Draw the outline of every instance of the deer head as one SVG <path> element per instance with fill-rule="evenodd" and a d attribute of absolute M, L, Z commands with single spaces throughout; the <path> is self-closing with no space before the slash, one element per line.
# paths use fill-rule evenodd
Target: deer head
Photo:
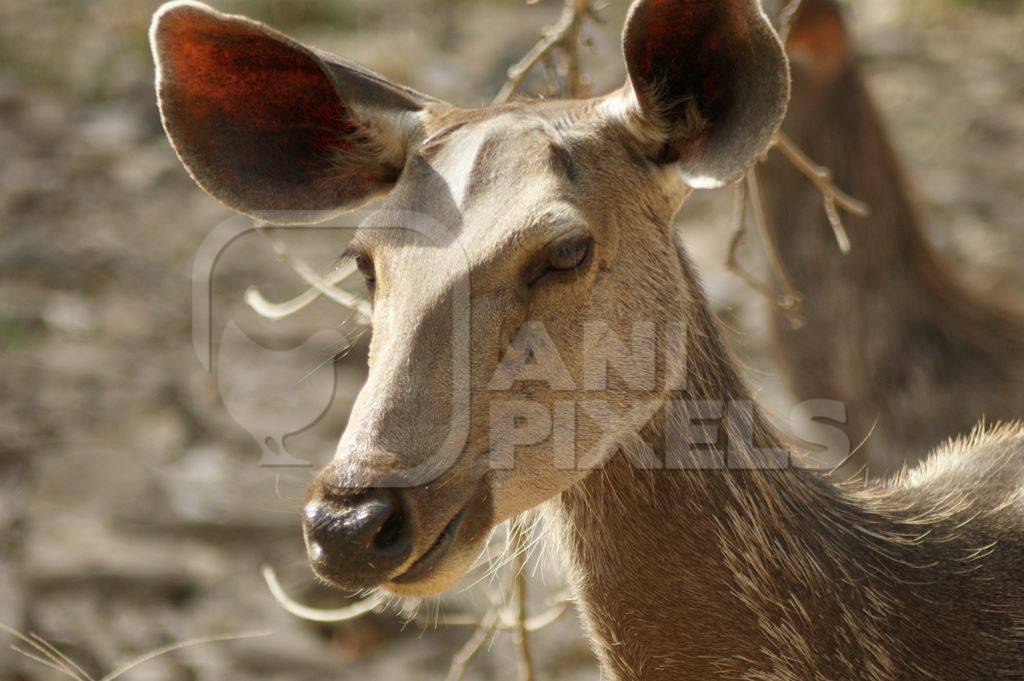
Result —
<path fill-rule="evenodd" d="M 382 197 L 349 246 L 374 295 L 369 371 L 332 462 L 315 478 L 305 513 L 305 535 L 314 569 L 324 578 L 346 588 L 384 587 L 399 594 L 424 595 L 448 588 L 467 570 L 494 526 L 569 489 L 646 422 L 683 378 L 683 358 L 671 349 L 672 327 L 686 321 L 694 306 L 693 284 L 670 233 L 671 220 L 693 188 L 722 186 L 738 177 L 766 149 L 785 112 L 789 82 L 784 52 L 756 0 L 638 0 L 631 9 L 623 37 L 628 83 L 615 93 L 585 101 L 523 102 L 465 110 L 416 93 L 336 57 L 302 46 L 263 25 L 192 3 L 172 3 L 159 10 L 151 30 L 164 126 L 182 161 L 203 188 L 236 210 L 281 224 L 323 219 L 375 197 Z"/>

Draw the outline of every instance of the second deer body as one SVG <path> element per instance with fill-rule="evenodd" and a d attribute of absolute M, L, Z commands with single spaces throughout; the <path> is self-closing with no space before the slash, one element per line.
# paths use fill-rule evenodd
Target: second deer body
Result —
<path fill-rule="evenodd" d="M 783 130 L 809 155 L 832 172 L 836 185 L 870 204 L 870 217 L 845 219 L 853 249 L 845 256 L 836 245 L 818 190 L 776 151 L 758 170 L 769 219 L 783 265 L 796 288 L 804 293 L 805 324 L 797 330 L 781 315 L 775 315 L 775 344 L 798 400 L 840 400 L 847 406 L 848 434 L 855 444 L 866 439 L 861 454 L 848 463 L 848 473 L 866 469 L 870 475 L 884 475 L 915 461 L 946 438 L 969 433 L 982 418 L 994 422 L 1024 417 L 1024 315 L 967 289 L 929 243 L 887 131 L 863 79 L 838 3 L 828 0 L 804 0 L 789 37 L 789 50 L 793 56 L 793 93 Z"/>

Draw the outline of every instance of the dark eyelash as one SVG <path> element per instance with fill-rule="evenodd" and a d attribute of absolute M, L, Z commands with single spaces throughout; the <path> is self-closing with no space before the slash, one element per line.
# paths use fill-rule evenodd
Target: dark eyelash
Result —
<path fill-rule="evenodd" d="M 597 243 L 591 238 L 586 238 L 587 250 L 580 262 L 574 267 L 561 270 L 549 268 L 547 260 L 549 256 L 547 255 L 532 268 L 533 272 L 527 279 L 527 285 L 531 288 L 542 280 L 552 277 L 557 277 L 566 278 L 571 276 L 578 278 L 581 271 L 587 267 L 593 257 L 593 253 Z"/>
<path fill-rule="evenodd" d="M 349 248 L 342 252 L 335 260 L 332 267 L 332 270 L 337 270 L 355 259 L 358 254 L 354 249 Z"/>
<path fill-rule="evenodd" d="M 375 273 L 369 275 L 359 264 L 359 258 L 365 258 L 370 261 L 361 250 L 353 247 L 348 247 L 335 261 L 334 272 L 349 262 L 355 261 L 358 269 L 363 275 L 366 280 L 367 285 L 372 292 L 376 283 L 376 278 Z"/>

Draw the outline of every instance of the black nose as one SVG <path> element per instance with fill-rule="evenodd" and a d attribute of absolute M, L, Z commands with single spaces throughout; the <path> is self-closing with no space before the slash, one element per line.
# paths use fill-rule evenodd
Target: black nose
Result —
<path fill-rule="evenodd" d="M 379 585 L 398 567 L 406 561 L 412 549 L 411 533 L 400 496 L 394 490 L 365 490 L 353 494 L 320 496 L 307 504 L 304 516 L 310 559 L 318 573 L 343 585 L 355 588 L 367 588 Z"/>

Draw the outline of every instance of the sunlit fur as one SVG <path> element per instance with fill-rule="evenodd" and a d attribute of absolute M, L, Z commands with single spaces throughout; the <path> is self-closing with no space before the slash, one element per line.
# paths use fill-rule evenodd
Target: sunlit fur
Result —
<path fill-rule="evenodd" d="M 646 681 L 728 678 L 751 681 L 935 679 L 1008 679 L 1024 677 L 1024 569 L 1021 480 L 1024 433 L 1019 426 L 1004 426 L 942 448 L 921 469 L 867 489 L 839 487 L 818 473 L 779 463 L 773 452 L 789 456 L 755 408 L 746 424 L 726 420 L 708 447 L 689 449 L 696 403 L 753 403 L 724 345 L 693 268 L 671 229 L 672 219 L 690 193 L 675 160 L 692 176 L 722 182 L 740 173 L 763 152 L 781 118 L 789 87 L 781 47 L 754 1 L 641 0 L 633 5 L 628 32 L 639 56 L 656 53 L 661 67 L 695 55 L 699 64 L 746 65 L 671 81 L 701 99 L 715 85 L 757 92 L 746 76 L 772 70 L 766 100 L 724 113 L 721 104 L 705 108 L 707 135 L 693 140 L 659 140 L 655 131 L 672 128 L 646 118 L 664 110 L 643 104 L 631 85 L 606 97 L 583 102 L 525 102 L 473 111 L 422 101 L 402 173 L 375 212 L 364 222 L 352 246 L 374 263 L 375 285 L 370 371 L 332 463 L 321 472 L 309 493 L 314 501 L 400 480 L 417 468 L 419 485 L 403 492 L 416 543 L 406 565 L 361 585 L 420 595 L 443 590 L 460 578 L 496 523 L 545 503 L 550 530 L 560 546 L 588 630 L 608 679 Z M 654 388 L 638 392 L 613 381 L 602 391 L 581 390 L 583 325 L 600 319 L 625 340 L 638 320 L 684 325 L 686 362 L 662 362 Z M 603 401 L 621 420 L 577 414 L 574 452 L 597 467 L 566 470 L 555 465 L 550 442 L 517 448 L 511 469 L 492 469 L 488 414 L 499 399 L 525 399 L 552 411 L 559 401 Z M 512 342 L 528 322 L 541 322 L 573 381 L 533 380 L 498 391 L 488 388 L 498 366 L 517 350 Z M 592 259 L 575 277 L 530 286 L 522 272 L 554 236 L 586 229 L 595 241 Z M 427 550 L 462 507 L 468 517 L 438 569 L 413 585 L 392 583 Z M 725 19 L 694 34 L 728 38 L 687 42 L 660 22 L 677 11 L 697 20 Z M 465 428 L 465 443 L 451 459 L 441 460 L 442 444 L 452 427 Z M 458 368 L 470 371 L 468 409 L 449 388 Z M 658 471 L 668 445 L 680 447 L 675 464 L 706 465 Z M 451 362 L 460 347 L 459 319 L 469 324 L 465 362 Z M 660 408 L 664 400 L 690 400 L 680 412 Z M 626 63 L 635 80 L 648 72 L 637 63 Z M 726 467 L 707 469 L 707 459 L 719 456 Z M 364 78 L 356 90 L 377 92 Z M 723 45 L 743 54 L 713 53 Z"/>

